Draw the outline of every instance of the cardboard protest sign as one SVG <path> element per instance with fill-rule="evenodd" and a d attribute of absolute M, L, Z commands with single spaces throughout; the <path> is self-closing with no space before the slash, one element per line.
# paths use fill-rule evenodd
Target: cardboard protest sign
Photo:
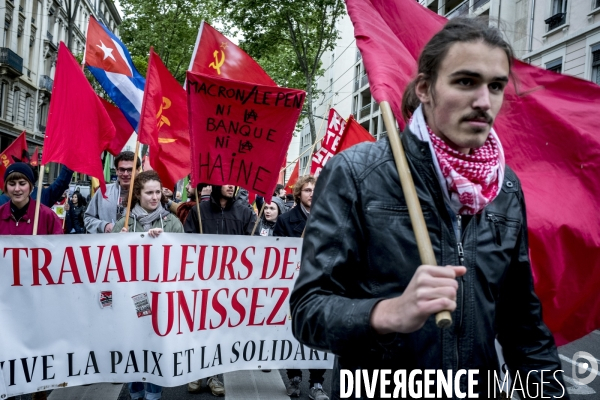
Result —
<path fill-rule="evenodd" d="M 269 203 L 278 179 L 280 170 L 305 98 L 305 92 L 300 90 L 258 85 L 187 72 L 188 105 L 190 122 L 190 134 L 192 154 L 192 174 L 194 185 L 201 182 L 219 185 L 229 184 L 241 186 L 264 197 Z"/>
<path fill-rule="evenodd" d="M 342 137 L 346 123 L 346 122 L 333 108 L 330 109 L 326 133 L 321 142 L 321 148 L 313 154 L 311 168 L 311 175 L 318 176 L 328 160 L 338 152 L 338 145 Z"/>
<path fill-rule="evenodd" d="M 193 380 L 231 371 L 267 368 L 332 368 L 333 356 L 301 345 L 292 336 L 288 300 L 299 270 L 302 242 L 300 238 L 286 238 L 162 233 L 158 238 L 131 233 L 108 235 L 79 235 L 39 236 L 4 236 L 0 245 L 0 319 L 2 330 L 0 350 L 0 398 L 54 388 L 102 382 L 149 382 L 164 386 L 183 385 Z"/>

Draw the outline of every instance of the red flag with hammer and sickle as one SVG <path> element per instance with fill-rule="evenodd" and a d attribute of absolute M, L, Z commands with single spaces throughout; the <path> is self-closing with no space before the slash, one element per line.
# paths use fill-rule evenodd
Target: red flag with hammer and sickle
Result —
<path fill-rule="evenodd" d="M 151 47 L 138 134 L 139 141 L 150 146 L 150 165 L 160 175 L 163 186 L 172 190 L 176 182 L 189 174 L 191 168 L 190 163 L 190 145 L 188 115 L 187 96 L 185 91 L 171 74 Z"/>
<path fill-rule="evenodd" d="M 10 165 L 16 162 L 29 162 L 29 157 L 25 131 L 23 131 L 0 155 L 0 190 L 4 185 L 4 173 L 8 167 Z"/>
<path fill-rule="evenodd" d="M 192 72 L 215 76 L 228 79 L 259 84 L 269 86 L 278 86 L 274 82 L 256 61 L 240 48 L 215 29 L 205 22 L 202 22 L 198 35 L 189 69 Z"/>

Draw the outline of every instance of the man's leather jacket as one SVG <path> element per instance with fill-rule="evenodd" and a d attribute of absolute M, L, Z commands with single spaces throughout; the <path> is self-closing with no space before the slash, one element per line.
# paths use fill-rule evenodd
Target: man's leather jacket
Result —
<path fill-rule="evenodd" d="M 540 373 L 527 374 L 532 370 L 544 370 L 544 396 L 568 396 L 561 374 L 551 375 L 561 367 L 552 335 L 543 322 L 540 302 L 534 291 L 529 259 L 525 205 L 519 180 L 507 166 L 502 188 L 496 199 L 460 229 L 460 218 L 448 212 L 435 172 L 429 147 L 407 130 L 401 136 L 438 265 L 460 265 L 459 253 L 463 253 L 467 274 L 458 280 L 457 305 L 450 328 L 444 330 L 436 328 L 434 315 L 430 317 L 423 328 L 409 334 L 377 335 L 370 326 L 370 314 L 380 300 L 401 295 L 421 262 L 388 139 L 355 146 L 330 160 L 319 177 L 303 245 L 301 270 L 290 299 L 294 334 L 299 341 L 311 347 L 337 354 L 333 393 L 335 398 L 339 393 L 339 369 L 453 369 L 479 369 L 480 398 L 493 398 L 487 391 L 488 371 L 499 371 L 495 339 L 502 345 L 504 358 L 513 376 L 518 372 L 524 386 L 528 384 L 530 396 L 540 380 Z"/>

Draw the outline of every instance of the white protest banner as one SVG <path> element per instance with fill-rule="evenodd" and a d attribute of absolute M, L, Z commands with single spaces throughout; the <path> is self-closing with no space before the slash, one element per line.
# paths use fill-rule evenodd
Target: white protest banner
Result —
<path fill-rule="evenodd" d="M 146 234 L 123 233 L 109 235 L 3 236 L 0 247 L 0 398 L 52 388 L 102 382 L 149 382 L 165 386 L 182 385 L 199 378 L 236 370 L 268 368 L 332 368 L 333 356 L 301 345 L 292 337 L 288 301 L 300 264 L 302 239 L 288 238 L 179 234 L 162 234 L 154 240 Z"/>

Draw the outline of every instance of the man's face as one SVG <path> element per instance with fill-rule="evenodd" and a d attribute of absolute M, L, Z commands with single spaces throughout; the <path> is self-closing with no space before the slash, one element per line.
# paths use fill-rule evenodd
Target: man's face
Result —
<path fill-rule="evenodd" d="M 423 105 L 427 123 L 434 133 L 455 150 L 467 153 L 473 148 L 480 148 L 487 139 L 495 118 L 502 107 L 505 86 L 508 82 L 509 66 L 507 55 L 502 49 L 488 46 L 482 42 L 462 42 L 452 44 L 440 66 L 433 92 L 428 83 L 422 80 L 417 84 L 416 92 Z"/>
<path fill-rule="evenodd" d="M 223 185 L 221 188 L 221 193 L 222 197 L 228 199 L 233 198 L 233 197 L 235 193 L 235 186 L 233 185 Z"/>
<path fill-rule="evenodd" d="M 127 187 L 130 185 L 133 169 L 133 165 L 134 165 L 133 161 L 127 161 L 121 160 L 117 167 L 117 174 L 119 183 L 123 187 Z"/>
<path fill-rule="evenodd" d="M 304 207 L 308 209 L 311 207 L 314 188 L 314 184 L 312 183 L 306 183 L 302 188 L 300 196 L 300 200 Z"/>
<path fill-rule="evenodd" d="M 285 200 L 286 194 L 286 193 L 285 189 L 280 189 L 278 193 L 278 197 L 283 198 L 281 199 Z"/>

